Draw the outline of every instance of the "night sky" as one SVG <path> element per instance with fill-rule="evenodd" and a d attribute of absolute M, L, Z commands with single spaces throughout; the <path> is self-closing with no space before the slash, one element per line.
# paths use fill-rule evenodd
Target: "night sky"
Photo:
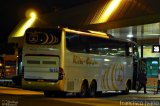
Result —
<path fill-rule="evenodd" d="M 1 0 L 0 3 L 0 44 L 6 42 L 7 42 L 8 37 L 11 32 L 14 28 L 19 22 L 21 20 L 24 18 L 25 18 L 25 13 L 28 9 L 32 8 L 38 11 L 39 14 L 45 14 L 54 10 L 55 9 L 61 10 L 62 9 L 69 8 L 73 6 L 79 5 L 86 2 L 93 1 L 91 0 Z"/>

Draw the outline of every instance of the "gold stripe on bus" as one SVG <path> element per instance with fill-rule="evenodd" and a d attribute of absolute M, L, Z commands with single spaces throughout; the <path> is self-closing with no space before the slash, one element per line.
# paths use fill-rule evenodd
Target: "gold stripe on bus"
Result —
<path fill-rule="evenodd" d="M 49 38 L 47 34 L 45 33 L 43 34 L 46 36 L 46 40 L 40 44 L 46 44 L 47 43 Z"/>
<path fill-rule="evenodd" d="M 108 79 L 109 79 L 108 76 L 109 71 L 111 66 L 110 65 L 107 69 L 107 71 L 106 69 L 102 77 L 102 88 L 104 89 L 108 89 L 106 88 L 111 89 L 109 86 Z"/>
<path fill-rule="evenodd" d="M 51 38 L 50 42 L 47 43 L 50 44 L 53 42 L 53 36 L 55 35 L 50 34 Z"/>
<path fill-rule="evenodd" d="M 117 90 L 116 83 L 115 85 L 116 81 L 115 83 L 114 78 L 115 76 L 114 75 L 117 67 L 117 63 L 116 65 L 115 63 L 112 69 L 112 70 L 111 74 L 112 72 L 111 76 L 112 86 L 114 90 Z"/>
<path fill-rule="evenodd" d="M 111 89 L 109 85 L 109 81 L 108 83 L 109 79 L 108 81 L 109 77 L 108 79 L 109 76 L 108 76 L 111 66 L 109 66 L 109 67 L 106 73 L 107 73 L 107 83 L 106 84 L 108 89 L 111 90 Z"/>

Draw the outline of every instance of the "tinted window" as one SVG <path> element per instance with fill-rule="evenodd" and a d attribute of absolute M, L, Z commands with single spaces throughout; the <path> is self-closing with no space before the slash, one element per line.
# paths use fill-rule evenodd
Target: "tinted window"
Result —
<path fill-rule="evenodd" d="M 75 52 L 86 53 L 87 51 L 87 46 L 88 44 L 87 43 L 88 41 L 86 36 L 81 36 L 71 33 L 67 33 L 66 36 L 67 47 L 70 51 Z"/>
<path fill-rule="evenodd" d="M 107 39 L 96 37 L 88 36 L 84 35 L 80 35 L 71 33 L 67 33 L 66 36 L 67 47 L 70 51 L 74 52 L 87 53 L 93 54 L 108 55 L 112 55 L 125 56 L 126 54 L 126 43 L 124 42 L 112 39 Z"/>

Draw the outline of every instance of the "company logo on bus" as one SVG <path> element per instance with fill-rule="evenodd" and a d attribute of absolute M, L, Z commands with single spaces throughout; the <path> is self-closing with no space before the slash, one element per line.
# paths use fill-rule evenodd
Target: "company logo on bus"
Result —
<path fill-rule="evenodd" d="M 26 38 L 27 43 L 32 44 L 44 44 L 42 45 L 47 44 L 55 44 L 59 43 L 59 38 L 53 34 L 52 33 L 40 32 L 28 32 Z"/>
<path fill-rule="evenodd" d="M 37 43 L 38 41 L 38 35 L 37 34 L 33 34 L 29 36 L 29 42 L 32 43 Z"/>

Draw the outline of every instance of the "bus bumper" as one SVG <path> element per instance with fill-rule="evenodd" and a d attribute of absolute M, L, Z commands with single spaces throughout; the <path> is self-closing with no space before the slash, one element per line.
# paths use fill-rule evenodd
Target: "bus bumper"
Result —
<path fill-rule="evenodd" d="M 60 80 L 56 82 L 47 82 L 43 81 L 45 82 L 31 81 L 27 81 L 23 79 L 22 80 L 22 87 L 23 89 L 36 90 L 45 91 L 43 90 L 52 91 L 64 91 L 64 85 L 63 80 Z"/>

